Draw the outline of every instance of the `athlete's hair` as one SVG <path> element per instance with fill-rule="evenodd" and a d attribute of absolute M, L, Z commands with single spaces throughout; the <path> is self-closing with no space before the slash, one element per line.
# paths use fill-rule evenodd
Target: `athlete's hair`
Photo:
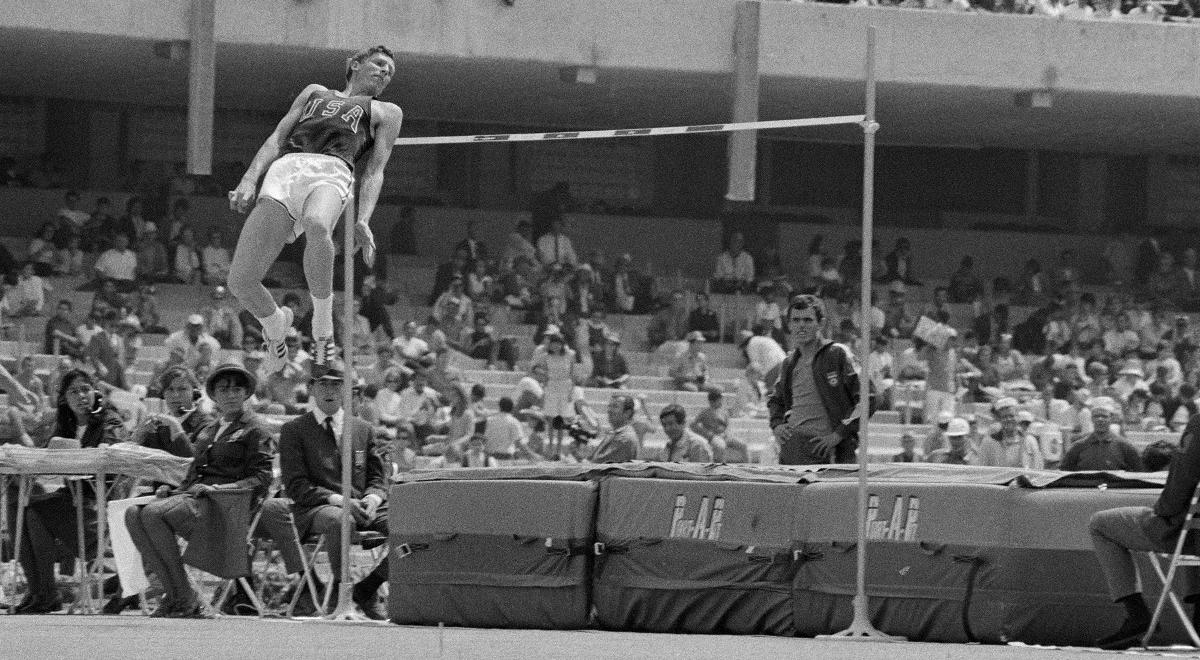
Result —
<path fill-rule="evenodd" d="M 360 50 L 353 54 L 347 62 L 345 76 L 348 82 L 352 74 L 351 64 L 355 63 L 360 63 L 374 54 L 381 53 L 394 60 L 396 60 L 391 50 L 385 46 L 381 45 L 377 45 Z"/>
<path fill-rule="evenodd" d="M 826 315 L 824 302 L 819 297 L 809 294 L 801 294 L 793 297 L 789 306 L 788 315 L 790 316 L 791 309 L 799 311 L 809 309 L 813 310 L 818 322 L 823 321 Z"/>

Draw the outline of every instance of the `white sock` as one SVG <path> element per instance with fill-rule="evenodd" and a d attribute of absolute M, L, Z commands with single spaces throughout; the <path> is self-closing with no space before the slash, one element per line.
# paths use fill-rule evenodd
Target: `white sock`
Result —
<path fill-rule="evenodd" d="M 313 338 L 321 338 L 330 337 L 334 335 L 333 316 L 333 295 L 323 299 L 319 299 L 315 297 L 311 297 L 313 304 L 313 313 L 312 328 Z"/>
<path fill-rule="evenodd" d="M 287 331 L 286 318 L 284 313 L 281 308 L 277 307 L 273 314 L 267 317 L 258 319 L 263 328 L 264 338 L 270 340 L 278 340 L 283 339 Z"/>

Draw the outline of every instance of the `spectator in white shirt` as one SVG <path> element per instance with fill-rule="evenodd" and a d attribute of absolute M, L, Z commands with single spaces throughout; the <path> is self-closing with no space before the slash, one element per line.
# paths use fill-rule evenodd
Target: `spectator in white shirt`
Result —
<path fill-rule="evenodd" d="M 24 316 L 33 316 L 40 315 L 44 308 L 45 302 L 45 294 L 54 290 L 40 277 L 34 274 L 34 263 L 30 261 L 23 264 L 19 273 L 17 283 L 12 293 L 15 315 Z"/>
<path fill-rule="evenodd" d="M 395 405 L 396 414 L 400 421 L 410 422 L 413 426 L 418 438 L 422 440 L 432 432 L 432 421 L 438 407 L 438 394 L 427 386 L 427 376 L 419 372 L 414 374 L 408 387 L 401 391 Z"/>
<path fill-rule="evenodd" d="M 182 351 L 184 355 L 184 363 L 190 368 L 194 369 L 201 359 L 201 345 L 207 345 L 209 350 L 214 354 L 220 350 L 220 342 L 205 331 L 205 319 L 199 314 L 193 314 L 188 317 L 185 329 L 177 331 L 168 336 L 164 343 L 169 351 Z"/>
<path fill-rule="evenodd" d="M 892 353 L 888 349 L 888 339 L 882 336 L 874 336 L 872 343 L 872 349 L 868 356 L 866 363 L 867 373 L 883 407 L 889 408 L 892 397 L 892 391 L 896 381 L 893 374 L 894 368 L 894 361 Z"/>
<path fill-rule="evenodd" d="M 137 267 L 137 260 L 136 253 L 129 249 L 129 236 L 123 233 L 119 233 L 114 236 L 113 247 L 103 252 L 98 259 L 94 267 L 96 278 L 113 280 L 117 285 L 118 290 L 124 292 L 130 292 L 134 290 L 134 283 Z"/>
<path fill-rule="evenodd" d="M 194 233 L 191 227 L 185 225 L 180 230 L 177 243 L 174 248 L 174 255 L 173 262 L 175 278 L 180 282 L 194 284 L 199 283 L 202 274 L 201 265 L 201 257 L 195 245 Z"/>
<path fill-rule="evenodd" d="M 223 232 L 214 229 L 209 236 L 209 243 L 202 250 L 202 260 L 206 282 L 210 285 L 223 285 L 227 282 L 231 261 L 229 251 L 223 245 Z"/>
<path fill-rule="evenodd" d="M 786 357 L 786 353 L 780 344 L 770 336 L 771 325 L 760 323 L 755 326 L 753 335 L 745 338 L 744 348 L 748 362 L 748 370 L 747 377 L 751 379 L 751 383 L 763 383 L 770 387 L 778 376 L 778 369 Z"/>
<path fill-rule="evenodd" d="M 744 248 L 744 235 L 740 232 L 735 232 L 730 236 L 728 248 L 717 257 L 710 290 L 720 293 L 750 292 L 755 276 L 755 266 L 753 258 Z"/>
<path fill-rule="evenodd" d="M 401 331 L 397 337 L 393 339 L 392 345 L 397 354 L 403 359 L 417 360 L 429 353 L 431 349 L 427 341 L 417 336 L 418 328 L 417 323 L 413 321 L 408 321 L 402 327 Z"/>
<path fill-rule="evenodd" d="M 501 268 L 506 271 L 513 270 L 516 260 L 521 257 L 527 258 L 530 263 L 536 263 L 538 259 L 538 253 L 532 242 L 532 226 L 529 221 L 523 219 L 518 222 L 514 230 L 508 237 L 501 259 Z"/>
<path fill-rule="evenodd" d="M 563 233 L 563 220 L 557 217 L 552 221 L 550 231 L 540 237 L 537 242 L 537 248 L 538 256 L 542 264 L 547 267 L 556 263 L 573 269 L 578 263 L 578 259 L 570 238 Z"/>
<path fill-rule="evenodd" d="M 485 449 L 488 455 L 500 459 L 509 459 L 523 457 L 540 460 L 539 456 L 530 451 L 524 425 L 513 415 L 514 404 L 512 399 L 508 397 L 501 397 L 498 402 L 499 412 L 487 418 L 484 434 L 486 441 Z"/>

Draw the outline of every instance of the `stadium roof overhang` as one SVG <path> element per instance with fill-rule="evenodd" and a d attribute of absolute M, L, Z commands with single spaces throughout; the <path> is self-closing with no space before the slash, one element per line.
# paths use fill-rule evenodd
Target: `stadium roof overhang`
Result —
<path fill-rule="evenodd" d="M 729 121 L 733 85 L 730 76 L 647 70 L 599 70 L 596 84 L 563 83 L 558 67 L 539 62 L 400 57 L 396 79 L 384 98 L 399 103 L 410 117 L 542 128 L 633 127 Z M 880 85 L 880 143 L 978 148 L 1032 148 L 1091 153 L 1192 153 L 1200 146 L 1200 103 L 1195 99 L 1067 92 L 1055 92 L 1050 109 L 1022 107 L 1013 98 L 1023 90 L 888 84 Z M 156 56 L 153 42 L 107 36 L 0 29 L 0 89 L 7 95 L 86 100 L 103 103 L 183 106 L 186 102 L 187 62 Z M 329 51 L 221 43 L 217 52 L 217 107 L 275 114 L 282 112 L 296 92 L 309 82 L 339 83 L 343 74 L 339 55 Z M 760 118 L 769 119 L 860 113 L 862 88 L 860 83 L 796 78 L 771 78 L 761 81 Z M 858 131 L 850 126 L 794 133 L 795 138 L 848 143 L 861 139 Z"/>

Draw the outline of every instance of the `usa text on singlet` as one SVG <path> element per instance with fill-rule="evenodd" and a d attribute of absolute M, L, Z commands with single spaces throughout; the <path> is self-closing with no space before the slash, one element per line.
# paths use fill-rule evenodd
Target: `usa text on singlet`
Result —
<path fill-rule="evenodd" d="M 371 97 L 364 96 L 344 97 L 333 91 L 314 91 L 309 97 L 300 118 L 289 135 L 284 149 L 284 153 L 313 153 L 335 156 L 343 160 L 353 171 L 354 163 L 373 143 L 371 133 Z"/>

